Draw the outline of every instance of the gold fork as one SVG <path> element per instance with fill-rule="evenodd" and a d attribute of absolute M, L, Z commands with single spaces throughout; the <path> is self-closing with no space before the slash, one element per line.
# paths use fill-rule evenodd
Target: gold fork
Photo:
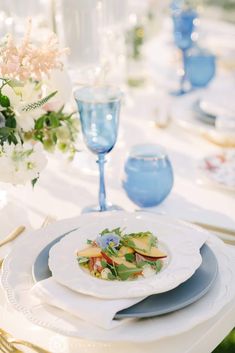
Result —
<path fill-rule="evenodd" d="M 28 347 L 32 349 L 36 352 L 41 353 L 50 353 L 50 352 L 30 342 L 19 339 L 16 339 L 13 337 L 7 332 L 2 329 L 0 329 L 0 339 L 3 338 L 7 343 L 15 348 L 13 345 L 13 344 L 22 345 L 26 347 Z M 17 350 L 19 351 L 12 351 L 12 353 L 18 353 L 22 351 Z"/>
<path fill-rule="evenodd" d="M 9 242 L 13 240 L 22 233 L 25 229 L 25 227 L 23 226 L 19 226 L 4 239 L 4 241 L 0 242 L 0 246 L 4 245 Z M 43 228 L 54 221 L 55 221 L 55 218 L 49 215 L 44 219 L 44 220 L 40 227 L 41 228 Z M 5 258 L 0 258 L 0 269 L 1 269 L 4 259 Z"/>
<path fill-rule="evenodd" d="M 4 336 L 0 334 L 0 352 L 3 353 L 23 353 L 22 351 L 18 349 L 12 344 L 7 341 L 6 337 L 4 337 Z"/>
<path fill-rule="evenodd" d="M 24 232 L 25 228 L 26 227 L 22 225 L 17 227 L 11 232 L 11 233 L 2 240 L 0 240 L 0 247 L 8 243 L 17 238 L 20 234 Z"/>

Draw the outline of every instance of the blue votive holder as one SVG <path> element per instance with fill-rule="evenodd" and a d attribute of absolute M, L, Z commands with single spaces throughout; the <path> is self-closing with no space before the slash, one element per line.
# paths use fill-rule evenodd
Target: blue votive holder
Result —
<path fill-rule="evenodd" d="M 140 207 L 152 207 L 161 203 L 169 194 L 173 186 L 173 171 L 172 166 L 165 151 L 161 146 L 152 144 L 144 144 L 142 145 L 137 145 L 132 148 L 125 164 L 125 173 L 123 182 L 123 186 L 128 196 L 134 203 Z"/>

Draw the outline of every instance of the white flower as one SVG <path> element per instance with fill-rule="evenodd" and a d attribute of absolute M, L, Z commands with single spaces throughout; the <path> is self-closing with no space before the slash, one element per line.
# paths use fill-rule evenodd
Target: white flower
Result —
<path fill-rule="evenodd" d="M 16 145 L 12 144 L 5 143 L 1 149 L 0 154 L 0 181 L 10 183 L 14 185 L 21 184 L 26 184 L 26 182 L 31 181 L 38 177 L 42 169 L 44 169 L 47 163 L 47 160 L 43 152 L 42 146 L 38 143 L 33 146 L 29 144 L 20 145 L 20 143 Z"/>
<path fill-rule="evenodd" d="M 41 90 L 37 88 L 34 82 L 28 82 L 21 86 L 17 86 L 13 88 L 9 85 L 5 85 L 2 90 L 2 94 L 7 95 L 10 101 L 11 107 L 15 113 L 15 117 L 19 128 L 26 132 L 31 130 L 34 128 L 35 120 L 41 116 L 46 113 L 42 108 L 38 108 L 30 111 L 24 111 L 23 108 L 28 104 L 36 102 L 40 99 L 41 95 Z"/>
<path fill-rule="evenodd" d="M 57 94 L 53 97 L 45 104 L 44 108 L 48 111 L 57 111 L 71 99 L 72 93 L 72 87 L 71 80 L 68 74 L 65 70 L 61 71 L 62 70 L 53 70 L 50 74 L 50 78 L 48 78 L 45 82 L 44 80 L 43 90 L 43 94 L 46 96 L 52 92 L 57 91 Z"/>
<path fill-rule="evenodd" d="M 15 117 L 18 125 L 22 130 L 26 132 L 30 131 L 34 128 L 35 122 L 39 117 L 45 114 L 45 111 L 41 108 L 34 109 L 30 111 L 24 111 L 23 108 L 24 108 L 26 104 L 25 103 L 21 103 L 14 109 L 15 113 Z"/>

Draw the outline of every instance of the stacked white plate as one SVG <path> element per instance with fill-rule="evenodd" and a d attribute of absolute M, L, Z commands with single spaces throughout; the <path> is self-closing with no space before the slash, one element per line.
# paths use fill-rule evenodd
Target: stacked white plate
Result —
<path fill-rule="evenodd" d="M 221 241 L 196 227 L 191 226 L 185 223 L 155 214 L 145 213 L 130 214 L 125 212 L 91 214 L 58 222 L 36 232 L 23 236 L 4 263 L 3 268 L 2 283 L 11 304 L 31 321 L 36 324 L 53 330 L 64 335 L 99 341 L 126 341 L 141 342 L 150 341 L 181 333 L 210 318 L 215 315 L 233 298 L 235 290 L 235 284 L 231 284 L 235 269 L 235 260 L 227 250 L 225 245 Z M 168 261 L 161 272 L 150 278 L 128 282 L 105 281 L 94 278 L 80 269 L 77 263 L 75 253 L 77 249 L 83 248 L 87 238 L 96 238 L 98 232 L 105 228 L 114 228 L 125 227 L 127 231 L 149 230 L 158 236 L 160 244 L 168 252 Z M 203 297 L 182 309 L 163 316 L 158 316 L 147 319 L 138 320 L 138 315 L 128 315 L 128 308 L 126 317 L 137 317 L 132 319 L 125 319 L 125 309 L 124 314 L 116 315 L 123 320 L 112 320 L 116 313 L 106 316 L 110 321 L 106 321 L 104 328 L 101 317 L 105 315 L 105 311 L 112 311 L 116 304 L 119 311 L 138 302 L 145 297 L 155 294 L 164 296 L 179 288 L 193 278 L 202 261 L 200 250 L 205 241 L 217 258 L 219 272 L 213 285 Z M 32 273 L 37 257 L 49 243 L 65 233 L 69 233 L 51 248 L 49 263 L 53 278 L 43 280 L 53 282 L 49 291 L 50 297 L 47 292 L 35 295 L 35 284 Z M 36 284 L 36 290 L 38 294 L 37 287 L 49 289 L 43 282 Z M 71 308 L 71 297 L 74 303 L 74 313 Z M 22 256 L 27 248 L 27 256 Z"/>

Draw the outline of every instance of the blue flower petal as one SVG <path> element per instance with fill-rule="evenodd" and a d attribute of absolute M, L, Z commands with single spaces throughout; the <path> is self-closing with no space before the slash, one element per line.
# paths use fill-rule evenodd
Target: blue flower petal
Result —
<path fill-rule="evenodd" d="M 120 243 L 120 237 L 114 233 L 108 233 L 106 234 L 101 236 L 96 239 L 97 244 L 103 249 L 107 248 L 109 246 L 116 248 Z"/>

